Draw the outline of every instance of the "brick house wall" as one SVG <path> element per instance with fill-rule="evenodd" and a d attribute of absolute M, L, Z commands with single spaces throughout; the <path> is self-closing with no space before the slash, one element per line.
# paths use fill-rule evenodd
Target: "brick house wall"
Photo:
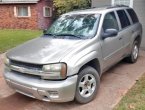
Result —
<path fill-rule="evenodd" d="M 49 27 L 51 25 L 52 21 L 52 17 L 44 17 L 43 14 L 43 7 L 46 6 L 52 7 L 53 6 L 53 2 L 50 0 L 42 0 L 37 4 L 37 8 L 38 20 L 38 27 L 41 29 L 45 29 Z M 53 12 L 53 9 L 52 10 Z M 52 16 L 53 16 L 53 15 L 52 14 Z"/>
<path fill-rule="evenodd" d="M 0 4 L 0 29 L 44 29 L 48 27 L 48 25 L 49 27 L 52 21 L 52 17 L 44 17 L 43 14 L 43 7 L 46 6 L 52 7 L 53 3 L 52 1 L 48 0 L 41 0 L 37 3 L 29 4 L 24 3 L 26 4 Z M 18 7 L 16 6 L 30 6 L 31 13 L 31 17 L 15 17 L 14 14 L 14 7 Z"/>

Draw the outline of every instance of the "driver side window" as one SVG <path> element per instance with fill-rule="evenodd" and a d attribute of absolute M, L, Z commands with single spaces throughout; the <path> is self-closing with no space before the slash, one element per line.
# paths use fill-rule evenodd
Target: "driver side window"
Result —
<path fill-rule="evenodd" d="M 114 12 L 111 12 L 107 14 L 106 15 L 104 19 L 103 28 L 104 33 L 106 29 L 115 29 L 119 30 L 119 29 L 116 17 Z"/>

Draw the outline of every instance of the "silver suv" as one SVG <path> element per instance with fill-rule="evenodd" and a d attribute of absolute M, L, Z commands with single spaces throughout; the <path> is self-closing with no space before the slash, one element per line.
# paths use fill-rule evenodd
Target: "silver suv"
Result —
<path fill-rule="evenodd" d="M 5 63 L 5 67 L 4 76 L 6 81 L 9 86 L 18 92 L 30 97 L 39 99 L 44 101 L 59 102 L 65 102 L 75 100 L 80 103 L 87 103 L 93 100 L 95 97 L 99 88 L 100 82 L 100 78 L 102 73 L 106 71 L 112 66 L 123 59 L 131 63 L 135 63 L 138 57 L 139 49 L 142 37 L 142 27 L 133 9 L 125 6 L 114 6 L 112 7 L 97 8 L 92 9 L 77 11 L 70 12 L 63 15 L 53 23 L 51 27 L 40 37 L 32 40 L 11 50 L 6 54 Z"/>

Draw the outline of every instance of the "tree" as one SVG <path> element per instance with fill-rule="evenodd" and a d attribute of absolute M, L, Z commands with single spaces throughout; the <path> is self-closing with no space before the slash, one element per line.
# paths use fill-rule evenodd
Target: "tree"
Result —
<path fill-rule="evenodd" d="M 92 7 L 91 6 L 91 0 L 54 0 L 54 5 L 56 12 L 56 16 L 58 16 L 64 13 L 75 10 L 80 9 L 84 9 Z"/>

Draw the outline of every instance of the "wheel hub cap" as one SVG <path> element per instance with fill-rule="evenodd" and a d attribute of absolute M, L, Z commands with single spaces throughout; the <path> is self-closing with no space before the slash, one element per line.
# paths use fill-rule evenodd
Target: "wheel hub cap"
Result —
<path fill-rule="evenodd" d="M 96 82 L 95 78 L 92 74 L 88 74 L 84 76 L 83 76 L 79 83 L 79 92 L 81 96 L 86 98 L 91 96 L 94 92 L 96 87 Z"/>
<path fill-rule="evenodd" d="M 137 45 L 134 46 L 133 55 L 134 59 L 137 59 L 138 55 L 138 50 L 139 52 Z"/>

